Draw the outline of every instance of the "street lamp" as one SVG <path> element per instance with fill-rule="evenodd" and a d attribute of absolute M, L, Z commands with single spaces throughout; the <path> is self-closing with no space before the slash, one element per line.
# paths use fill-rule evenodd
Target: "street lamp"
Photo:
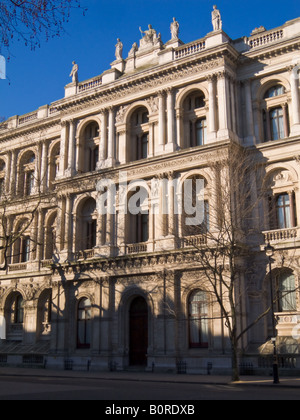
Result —
<path fill-rule="evenodd" d="M 265 253 L 269 260 L 269 265 L 270 285 L 271 307 L 273 334 L 272 340 L 273 346 L 273 383 L 278 385 L 279 381 L 278 364 L 278 360 L 276 344 L 276 328 L 275 321 L 274 308 L 273 287 L 272 269 L 271 264 L 271 259 L 274 254 L 274 248 L 268 242 L 268 244 L 265 248 Z"/>

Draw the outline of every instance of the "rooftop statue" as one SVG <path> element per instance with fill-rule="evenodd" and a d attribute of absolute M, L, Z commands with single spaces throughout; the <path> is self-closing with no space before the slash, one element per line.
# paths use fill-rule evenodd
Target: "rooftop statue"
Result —
<path fill-rule="evenodd" d="M 220 11 L 218 10 L 216 5 L 214 5 L 213 8 L 212 16 L 212 20 L 213 30 L 216 31 L 221 30 L 222 28 L 222 23 Z"/>
<path fill-rule="evenodd" d="M 115 47 L 116 47 L 115 54 L 117 60 L 122 60 L 123 47 L 123 43 L 121 42 L 119 38 L 117 39 L 117 43 Z"/>
<path fill-rule="evenodd" d="M 148 30 L 144 31 L 142 31 L 141 26 L 139 29 L 143 37 L 140 41 L 140 47 L 150 46 L 154 46 L 158 44 L 161 44 L 161 37 L 159 33 L 157 36 L 157 32 L 151 27 L 153 26 L 149 24 L 148 26 Z"/>
<path fill-rule="evenodd" d="M 172 39 L 178 39 L 179 29 L 179 23 L 177 22 L 175 17 L 174 17 L 170 27 L 171 31 Z"/>
<path fill-rule="evenodd" d="M 135 56 L 135 55 L 138 50 L 138 46 L 136 42 L 132 45 L 131 51 L 130 49 L 128 56 L 129 57 L 131 57 Z"/>
<path fill-rule="evenodd" d="M 75 61 L 72 62 L 73 66 L 72 70 L 70 74 L 70 77 L 72 77 L 72 83 L 76 83 L 77 85 L 78 81 L 78 63 L 77 65 Z"/>

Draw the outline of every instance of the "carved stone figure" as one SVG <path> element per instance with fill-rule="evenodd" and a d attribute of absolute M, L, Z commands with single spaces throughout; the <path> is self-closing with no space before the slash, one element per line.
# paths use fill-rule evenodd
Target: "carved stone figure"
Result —
<path fill-rule="evenodd" d="M 216 31 L 221 30 L 222 28 L 222 23 L 220 11 L 218 10 L 216 5 L 213 6 L 212 18 L 213 30 Z"/>
<path fill-rule="evenodd" d="M 174 16 L 173 21 L 171 24 L 171 28 L 170 26 L 171 31 L 172 39 L 178 39 L 179 29 L 179 23 L 177 22 L 175 17 Z"/>
<path fill-rule="evenodd" d="M 129 52 L 128 57 L 132 57 L 136 55 L 134 54 L 138 51 L 138 47 L 137 43 L 134 43 L 132 46 L 131 50 Z"/>
<path fill-rule="evenodd" d="M 78 63 L 77 65 L 75 61 L 72 62 L 73 66 L 72 70 L 70 74 L 70 77 L 72 77 L 72 83 L 76 83 L 77 85 L 78 81 Z"/>
<path fill-rule="evenodd" d="M 144 31 L 142 31 L 141 26 L 139 29 L 143 37 L 141 41 L 140 42 L 140 46 L 154 45 L 157 40 L 157 32 L 151 27 L 153 26 L 149 24 L 148 26 L 148 30 Z"/>
<path fill-rule="evenodd" d="M 123 43 L 121 42 L 119 38 L 118 37 L 116 46 L 115 55 L 117 60 L 122 60 L 123 47 Z"/>

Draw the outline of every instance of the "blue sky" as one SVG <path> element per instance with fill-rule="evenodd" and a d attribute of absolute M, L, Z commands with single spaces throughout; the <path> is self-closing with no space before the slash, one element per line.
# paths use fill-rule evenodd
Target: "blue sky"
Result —
<path fill-rule="evenodd" d="M 124 45 L 123 56 L 126 58 L 132 44 L 140 39 L 139 25 L 144 31 L 150 23 L 161 34 L 163 42 L 170 40 L 170 24 L 174 16 L 180 24 L 180 37 L 183 42 L 189 42 L 203 37 L 212 30 L 211 19 L 211 11 L 215 3 L 221 11 L 224 31 L 233 39 L 249 35 L 254 28 L 262 25 L 269 29 L 277 27 L 290 20 L 300 16 L 300 0 L 263 0 L 242 1 L 232 0 L 92 0 L 81 0 L 81 5 L 89 8 L 85 16 L 78 10 L 73 10 L 69 23 L 65 25 L 65 32 L 58 38 L 42 43 L 40 48 L 32 51 L 21 42 L 15 42 L 11 47 L 11 58 L 7 65 L 7 80 L 0 80 L 0 117 L 7 118 L 14 115 L 21 115 L 35 110 L 41 106 L 48 104 L 64 97 L 64 86 L 71 81 L 69 77 L 73 59 L 79 64 L 79 82 L 98 75 L 110 68 L 110 64 L 115 58 L 114 52 L 117 38 L 121 39 Z"/>

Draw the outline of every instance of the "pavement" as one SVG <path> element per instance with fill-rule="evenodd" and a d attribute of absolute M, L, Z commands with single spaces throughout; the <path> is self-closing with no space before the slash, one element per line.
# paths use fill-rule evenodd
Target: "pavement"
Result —
<path fill-rule="evenodd" d="M 222 385 L 278 387 L 291 388 L 300 388 L 300 377 L 280 377 L 280 384 L 274 384 L 272 376 L 241 376 L 239 382 L 233 382 L 229 376 L 179 374 L 148 372 L 109 372 L 67 371 L 61 370 L 39 369 L 0 367 L 0 377 L 18 377 L 23 376 L 29 378 L 70 378 L 93 379 L 124 381 L 131 381 L 179 383 L 200 384 Z"/>

